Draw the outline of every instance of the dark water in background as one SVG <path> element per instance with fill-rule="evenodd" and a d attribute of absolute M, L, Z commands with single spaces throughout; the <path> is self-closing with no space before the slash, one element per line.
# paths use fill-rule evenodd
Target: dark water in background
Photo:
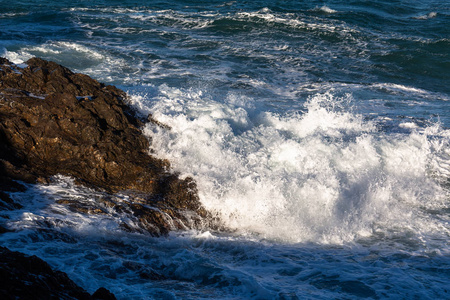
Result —
<path fill-rule="evenodd" d="M 176 171 L 196 177 L 203 205 L 218 214 L 235 233 L 186 232 L 159 239 L 123 232 L 117 226 L 123 215 L 92 216 L 76 214 L 53 202 L 62 197 L 88 202 L 95 200 L 95 192 L 72 185 L 70 179 L 61 177 L 51 186 L 31 186 L 28 192 L 12 195 L 27 205 L 23 210 L 10 214 L 6 224 L 18 231 L 0 236 L 2 243 L 12 249 L 40 256 L 91 292 L 100 286 L 106 286 L 122 299 L 222 298 L 226 299 L 367 298 L 441 299 L 450 298 L 448 283 L 450 264 L 449 249 L 450 101 L 450 9 L 448 1 L 34 1 L 0 1 L 0 53 L 18 64 L 34 56 L 55 61 L 106 83 L 117 85 L 131 94 L 131 104 L 173 127 L 170 132 L 147 125 L 144 131 L 154 137 L 152 146 L 161 156 L 171 160 Z M 142 278 L 142 271 L 162 276 Z"/>

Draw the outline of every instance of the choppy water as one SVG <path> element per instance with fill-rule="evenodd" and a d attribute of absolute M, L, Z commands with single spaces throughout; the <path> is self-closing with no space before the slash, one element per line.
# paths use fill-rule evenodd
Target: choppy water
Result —
<path fill-rule="evenodd" d="M 243 299 L 391 298 L 450 299 L 450 201 L 450 104 L 450 10 L 447 1 L 194 1 L 137 1 L 36 1 L 0 2 L 0 53 L 14 62 L 21 63 L 34 56 L 52 60 L 104 82 L 117 85 L 129 93 L 132 104 L 144 114 L 150 112 L 160 121 L 172 127 L 171 131 L 146 125 L 144 132 L 153 136 L 153 147 L 159 155 L 172 161 L 174 169 L 197 179 L 202 203 L 211 211 L 217 213 L 233 232 L 228 234 L 211 231 L 174 233 L 165 239 L 123 232 L 117 224 L 127 216 L 114 214 L 92 216 L 72 212 L 54 200 L 72 198 L 88 203 L 96 200 L 97 192 L 73 185 L 69 178 L 60 177 L 50 186 L 30 186 L 28 191 L 11 195 L 26 205 L 23 210 L 1 214 L 7 225 L 17 231 L 0 236 L 2 243 L 12 249 L 40 256 L 91 292 L 104 285 L 122 299 Z"/>

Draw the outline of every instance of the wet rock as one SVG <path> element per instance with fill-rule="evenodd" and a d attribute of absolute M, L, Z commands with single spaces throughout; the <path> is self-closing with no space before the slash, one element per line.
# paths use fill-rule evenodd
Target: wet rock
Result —
<path fill-rule="evenodd" d="M 140 133 L 139 126 L 143 124 L 133 114 L 125 102 L 126 94 L 114 87 L 101 84 L 85 75 L 75 74 L 65 68 L 54 63 L 35 58 L 27 61 L 28 67 L 21 69 L 4 61 L 0 73 L 0 132 L 2 159 L 11 163 L 3 166 L 8 175 L 21 180 L 35 182 L 38 176 L 46 177 L 59 173 L 73 176 L 83 182 L 112 191 L 131 189 L 149 192 L 153 192 L 158 188 L 152 182 L 165 176 L 168 162 L 148 156 L 149 141 Z M 93 95 L 86 98 L 76 98 L 84 95 Z"/>
<path fill-rule="evenodd" d="M 113 298 L 97 298 L 92 296 L 83 289 L 75 284 L 65 273 L 53 270 L 46 262 L 35 256 L 28 256 L 19 252 L 15 252 L 3 247 L 0 247 L 0 284 L 0 294 L 3 299 L 115 299 L 114 295 L 111 294 Z"/>
<path fill-rule="evenodd" d="M 95 215 L 102 214 L 107 214 L 107 212 L 101 208 L 93 205 L 87 205 L 82 202 L 75 200 L 60 199 L 55 202 L 59 204 L 67 205 L 71 211 L 79 212 L 85 214 L 91 214 Z"/>
<path fill-rule="evenodd" d="M 0 210 L 20 210 L 25 203 L 16 203 L 12 192 L 21 192 L 27 189 L 22 183 L 50 183 L 57 174 L 73 177 L 77 183 L 94 189 L 102 197 L 94 197 L 87 200 L 60 198 L 55 203 L 66 206 L 69 210 L 88 215 L 109 214 L 120 215 L 122 222 L 120 226 L 123 230 L 150 234 L 156 236 L 167 234 L 171 230 L 185 229 L 202 227 L 207 213 L 199 202 L 196 184 L 191 178 L 180 179 L 178 175 L 170 172 L 170 164 L 149 154 L 151 140 L 143 136 L 140 129 L 144 121 L 150 122 L 167 130 L 171 128 L 159 122 L 150 115 L 146 120 L 140 119 L 127 104 L 127 95 L 116 87 L 105 85 L 85 75 L 75 73 L 55 63 L 36 58 L 26 61 L 26 67 L 18 66 L 0 57 Z M 0 247 L 0 295 L 5 299 L 115 299 L 114 295 L 102 288 L 96 291 L 92 296 L 72 282 L 64 273 L 52 270 L 49 265 L 35 256 L 29 256 Z M 163 278 L 159 273 L 145 267 L 135 269 L 141 278 L 155 280 Z M 56 238 L 69 243 L 74 242 L 69 235 L 54 236 L 44 223 L 38 238 L 45 237 L 47 230 L 51 238 Z M 8 227 L 0 227 L 0 233 L 9 231 Z"/>
<path fill-rule="evenodd" d="M 140 131 L 143 122 L 126 103 L 127 94 L 112 86 L 107 86 L 83 74 L 77 74 L 55 63 L 36 58 L 30 59 L 23 69 L 0 57 L 0 177 L 9 180 L 48 183 L 53 175 L 60 174 L 74 177 L 78 183 L 113 194 L 122 191 L 131 191 L 145 194 L 144 202 L 124 205 L 113 201 L 109 203 L 117 211 L 128 211 L 139 225 L 125 224 L 124 227 L 144 229 L 154 235 L 164 234 L 171 230 L 184 229 L 199 222 L 186 222 L 183 212 L 188 211 L 194 212 L 199 216 L 206 216 L 206 211 L 201 207 L 197 194 L 196 183 L 190 178 L 182 179 L 169 171 L 170 166 L 168 161 L 155 158 L 149 154 L 150 142 Z M 89 214 L 105 213 L 105 209 L 98 207 L 91 208 L 72 202 L 60 202 L 68 205 L 70 209 Z M 0 209 L 14 209 L 21 208 L 6 193 L 0 192 Z M 163 126 L 150 115 L 147 121 Z M 1 186 L 0 191 L 6 191 Z"/>

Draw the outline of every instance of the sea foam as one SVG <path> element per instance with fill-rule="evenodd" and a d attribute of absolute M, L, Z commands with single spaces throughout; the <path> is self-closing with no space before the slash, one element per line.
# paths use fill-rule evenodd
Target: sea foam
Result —
<path fill-rule="evenodd" d="M 313 96 L 304 104 L 304 111 L 284 115 L 256 110 L 250 98 L 240 103 L 235 96 L 227 95 L 232 101 L 217 102 L 201 90 L 186 90 L 160 86 L 155 97 L 138 101 L 144 101 L 157 119 L 171 126 L 171 131 L 148 124 L 145 130 L 152 138 L 152 146 L 164 157 L 172 161 L 174 169 L 197 179 L 202 204 L 209 210 L 216 213 L 227 225 L 244 235 L 256 235 L 262 238 L 292 242 L 343 243 L 370 236 L 379 232 L 389 235 L 393 228 L 401 227 L 425 235 L 448 230 L 439 225 L 439 220 L 427 220 L 423 210 L 445 206 L 446 192 L 429 174 L 443 174 L 437 166 L 448 162 L 441 144 L 448 144 L 448 135 L 440 129 L 419 131 L 414 128 L 410 134 L 387 134 L 378 130 L 378 124 L 367 120 L 352 111 L 352 100 L 350 95 L 340 98 L 328 93 Z"/>

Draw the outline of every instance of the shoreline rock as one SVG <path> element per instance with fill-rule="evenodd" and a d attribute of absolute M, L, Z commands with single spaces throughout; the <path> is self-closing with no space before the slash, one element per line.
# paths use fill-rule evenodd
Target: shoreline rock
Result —
<path fill-rule="evenodd" d="M 113 86 L 104 85 L 86 75 L 74 73 L 68 69 L 55 63 L 36 58 L 29 59 L 25 65 L 16 65 L 4 58 L 0 58 L 0 211 L 21 209 L 26 203 L 16 203 L 9 192 L 24 192 L 27 188 L 23 183 L 34 183 L 49 184 L 56 175 L 70 176 L 77 183 L 94 189 L 101 195 L 88 203 L 75 199 L 56 199 L 57 204 L 66 205 L 71 210 L 85 214 L 103 214 L 107 209 L 127 214 L 129 223 L 118 224 L 123 230 L 147 233 L 153 236 L 164 235 L 173 230 L 201 228 L 209 215 L 201 205 L 198 197 L 196 184 L 192 178 L 180 179 L 178 175 L 170 172 L 170 163 L 149 154 L 151 140 L 143 136 L 140 128 L 144 123 L 126 103 L 127 94 Z M 53 299 L 116 299 L 107 289 L 100 289 L 91 296 L 69 279 L 65 273 L 53 271 L 49 265 L 35 256 L 29 256 L 0 247 L 0 273 L 5 280 L 0 287 L 0 293 L 12 298 L 31 299 L 35 297 Z M 146 120 L 170 130 L 151 116 Z M 129 200 L 123 202 L 117 193 L 125 193 Z M 10 231 L 0 223 L 0 235 Z"/>
<path fill-rule="evenodd" d="M 191 178 L 181 179 L 175 174 L 170 172 L 170 163 L 166 160 L 159 159 L 149 154 L 151 140 L 143 136 L 140 128 L 144 123 L 126 103 L 127 94 L 113 86 L 104 85 L 86 75 L 74 73 L 68 69 L 55 63 L 36 58 L 28 60 L 25 67 L 16 65 L 0 57 L 0 178 L 3 182 L 0 186 L 0 209 L 16 209 L 21 207 L 4 192 L 22 189 L 16 180 L 32 183 L 48 183 L 54 175 L 63 175 L 73 177 L 77 183 L 103 191 L 110 195 L 124 191 L 139 195 L 137 203 L 127 206 L 131 214 L 136 216 L 141 228 L 156 236 L 167 233 L 171 230 L 190 228 L 201 223 L 201 218 L 207 215 L 198 198 L 196 184 Z M 195 222 L 188 222 L 184 216 L 183 211 L 196 212 Z M 159 126 L 159 122 L 150 116 L 148 120 Z M 118 202 L 110 201 L 110 205 L 120 208 Z M 148 209 L 149 206 L 157 209 Z"/>
<path fill-rule="evenodd" d="M 28 67 L 20 68 L 4 59 L 0 59 L 0 112 L 1 124 L 0 131 L 2 159 L 10 162 L 1 164 L 9 176 L 23 181 L 32 182 L 41 177 L 46 178 L 50 175 L 60 174 L 72 176 L 84 183 L 104 189 L 110 193 L 129 189 L 150 193 L 165 193 L 160 187 L 171 174 L 166 171 L 170 166 L 168 161 L 149 156 L 149 141 L 141 133 L 139 128 L 143 123 L 125 102 L 126 93 L 112 86 L 106 86 L 85 75 L 75 73 L 55 63 L 32 57 L 27 63 Z"/>

